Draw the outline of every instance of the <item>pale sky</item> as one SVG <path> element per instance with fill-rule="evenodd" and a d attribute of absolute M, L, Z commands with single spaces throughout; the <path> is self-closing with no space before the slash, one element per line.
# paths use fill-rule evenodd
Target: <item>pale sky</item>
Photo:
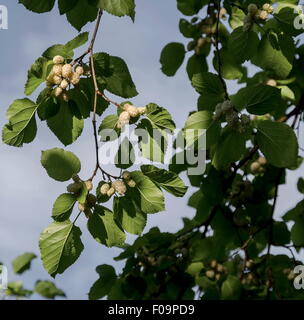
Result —
<path fill-rule="evenodd" d="M 181 16 L 176 8 L 176 0 L 166 0 L 142 1 L 138 0 L 136 20 L 134 24 L 127 18 L 118 18 L 105 14 L 102 20 L 101 28 L 97 38 L 95 51 L 104 51 L 123 58 L 128 65 L 139 93 L 138 97 L 132 99 L 134 104 L 140 106 L 154 102 L 166 108 L 171 112 L 178 128 L 182 127 L 187 117 L 188 112 L 195 110 L 197 95 L 191 86 L 183 66 L 174 78 L 168 78 L 160 72 L 159 57 L 163 46 L 172 41 L 187 42 L 178 31 L 178 23 Z M 58 195 L 64 192 L 67 184 L 50 179 L 40 164 L 40 151 L 56 147 L 64 147 L 43 123 L 38 122 L 38 134 L 34 142 L 19 149 L 0 144 L 0 179 L 2 187 L 0 198 L 2 206 L 0 213 L 0 260 L 10 267 L 10 263 L 16 256 L 25 252 L 39 253 L 38 242 L 40 232 L 52 221 L 51 216 L 52 205 Z M 9 30 L 0 30 L 1 51 L 0 70 L 0 126 L 4 126 L 6 109 L 16 99 L 24 97 L 23 89 L 27 71 L 36 58 L 49 46 L 59 43 L 65 43 L 77 35 L 77 31 L 69 25 L 65 18 L 59 16 L 57 8 L 50 13 L 39 15 L 29 11 L 15 1 L 7 0 L 0 0 L 0 4 L 8 6 L 9 16 Z M 113 248 L 108 249 L 98 244 L 87 231 L 85 218 L 80 218 L 78 223 L 83 233 L 82 239 L 85 248 L 77 262 L 62 275 L 57 276 L 55 282 L 58 287 L 64 289 L 69 299 L 85 299 L 90 287 L 97 278 L 95 266 L 106 263 L 114 265 L 119 272 L 122 265 L 111 260 L 121 251 Z M 167 211 L 149 216 L 146 232 L 153 226 L 157 226 L 163 231 L 174 232 L 182 226 L 181 216 L 191 217 L 196 213 L 185 204 L 193 190 L 190 189 L 184 199 L 166 196 Z M 88 177 L 94 166 L 94 151 L 91 122 L 87 120 L 84 132 L 74 145 L 64 148 L 74 152 L 82 161 L 81 177 Z M 302 197 L 296 192 L 295 177 L 299 174 L 293 173 L 288 176 L 289 185 L 280 188 L 280 195 L 277 213 L 282 214 Z M 40 259 L 36 259 L 31 270 L 22 275 L 26 287 L 32 288 L 36 279 L 45 280 L 50 278 L 42 266 Z M 82 31 L 91 31 L 93 24 L 86 26 Z M 235 83 L 230 83 L 229 90 L 236 91 Z M 9 280 L 19 279 L 10 272 Z M 106 114 L 115 113 L 115 108 L 111 107 Z M 135 237 L 129 237 L 130 242 Z"/>

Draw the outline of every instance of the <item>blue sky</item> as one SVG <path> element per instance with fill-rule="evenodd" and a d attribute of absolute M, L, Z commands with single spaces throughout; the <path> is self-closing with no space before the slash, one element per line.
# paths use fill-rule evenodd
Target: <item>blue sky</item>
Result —
<path fill-rule="evenodd" d="M 176 0 L 156 0 L 152 1 L 137 1 L 137 16 L 134 24 L 127 18 L 118 18 L 105 14 L 102 20 L 101 28 L 97 38 L 95 51 L 104 51 L 122 57 L 127 62 L 140 95 L 131 101 L 138 106 L 153 102 L 167 108 L 173 115 L 178 127 L 182 127 L 189 112 L 195 110 L 197 96 L 190 84 L 183 66 L 174 78 L 165 77 L 160 71 L 159 56 L 164 45 L 172 41 L 185 41 L 178 31 L 178 23 L 181 16 L 176 8 Z M 59 194 L 65 192 L 66 184 L 57 182 L 49 178 L 40 164 L 40 151 L 56 147 L 63 147 L 57 139 L 43 123 L 38 123 L 38 135 L 34 142 L 19 149 L 0 144 L 0 180 L 2 186 L 0 196 L 1 205 L 0 218 L 0 260 L 8 265 L 13 258 L 24 252 L 32 251 L 38 254 L 38 241 L 40 232 L 51 222 L 51 209 L 54 201 Z M 78 32 L 68 24 L 65 18 L 59 16 L 57 8 L 53 12 L 40 15 L 33 13 L 11 0 L 0 0 L 0 5 L 7 5 L 9 14 L 9 30 L 0 30 L 1 51 L 0 70 L 0 126 L 5 123 L 5 113 L 7 108 L 14 99 L 25 97 L 23 91 L 27 70 L 36 58 L 48 47 L 57 43 L 64 43 L 76 36 Z M 63 288 L 70 299 L 85 299 L 91 285 L 97 278 L 94 268 L 103 263 L 114 264 L 119 271 L 122 264 L 112 262 L 112 257 L 118 254 L 120 250 L 106 248 L 96 243 L 87 232 L 85 219 L 81 218 L 78 223 L 83 232 L 82 240 L 85 245 L 85 249 L 77 262 L 62 275 L 58 276 L 55 281 L 59 288 Z M 149 222 L 146 231 L 152 226 L 157 226 L 163 231 L 175 231 L 182 226 L 181 216 L 193 217 L 194 211 L 186 206 L 186 200 L 167 196 L 167 211 L 149 216 Z M 82 162 L 82 177 L 88 177 L 94 166 L 94 154 L 91 124 L 88 120 L 83 134 L 75 144 L 65 149 L 75 152 Z M 296 192 L 295 183 L 296 172 L 288 176 L 288 185 L 281 188 L 278 213 L 282 213 L 301 198 Z M 38 259 L 34 262 L 32 270 L 22 276 L 26 286 L 32 287 L 36 279 L 44 280 L 50 278 Z M 85 26 L 84 31 L 91 31 L 93 24 Z M 236 84 L 230 83 L 229 88 L 235 92 Z M 10 273 L 10 280 L 19 279 Z M 111 107 L 107 113 L 114 113 L 115 109 Z M 186 198 L 190 197 L 192 189 L 188 191 Z"/>

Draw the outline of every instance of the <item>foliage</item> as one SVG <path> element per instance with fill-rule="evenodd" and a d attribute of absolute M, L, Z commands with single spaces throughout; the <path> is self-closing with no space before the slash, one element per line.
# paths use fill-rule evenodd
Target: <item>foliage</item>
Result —
<path fill-rule="evenodd" d="M 118 275 L 112 266 L 102 264 L 96 268 L 99 278 L 90 289 L 89 299 L 217 299 L 303 299 L 303 293 L 294 289 L 292 282 L 295 276 L 292 271 L 295 265 L 302 263 L 294 256 L 304 245 L 303 201 L 285 214 L 274 215 L 280 186 L 286 183 L 286 172 L 299 168 L 302 162 L 296 130 L 303 119 L 304 101 L 303 74 L 304 46 L 297 42 L 299 33 L 293 26 L 294 8 L 298 1 L 271 1 L 272 7 L 262 0 L 253 1 L 260 11 L 252 15 L 251 1 L 233 1 L 177 0 L 177 8 L 185 17 L 181 18 L 179 28 L 182 35 L 191 41 L 187 44 L 172 42 L 165 46 L 160 56 L 161 69 L 166 76 L 174 76 L 185 62 L 187 74 L 194 89 L 199 95 L 196 109 L 186 120 L 182 138 L 186 141 L 185 153 L 188 147 L 200 152 L 197 142 L 200 135 L 190 136 L 189 130 L 207 130 L 206 171 L 199 176 L 188 175 L 192 188 L 198 188 L 187 203 L 197 211 L 193 219 L 184 218 L 184 227 L 175 234 L 167 233 L 154 228 L 142 235 L 150 214 L 165 211 L 165 191 L 177 197 L 183 197 L 188 189 L 178 175 L 194 164 L 170 165 L 169 170 L 150 165 L 142 165 L 140 170 L 123 172 L 117 177 L 103 170 L 97 151 L 96 166 L 90 178 L 80 179 L 78 175 L 81 169 L 80 161 L 72 152 L 57 148 L 43 151 L 41 162 L 49 176 L 58 181 L 73 180 L 67 189 L 67 193 L 59 195 L 54 204 L 52 215 L 54 221 L 41 234 L 39 245 L 44 268 L 54 277 L 63 272 L 78 259 L 84 247 L 81 238 L 82 231 L 75 225 L 80 215 L 88 218 L 88 231 L 97 242 L 108 247 L 117 246 L 123 250 L 115 260 L 126 260 L 124 270 Z M 66 44 L 52 45 L 30 68 L 24 94 L 30 95 L 47 81 L 36 102 L 27 98 L 15 100 L 7 111 L 8 122 L 3 129 L 3 142 L 17 148 L 33 141 L 37 132 L 36 115 L 44 122 L 64 146 L 74 143 L 82 133 L 85 119 L 92 115 L 96 152 L 98 147 L 97 131 L 102 135 L 105 128 L 118 135 L 109 138 L 101 137 L 102 144 L 118 138 L 127 124 L 147 131 L 147 137 L 137 139 L 143 156 L 155 162 L 163 162 L 169 135 L 173 133 L 175 125 L 170 113 L 164 108 L 150 102 L 143 108 L 135 108 L 130 101 L 115 102 L 107 97 L 107 91 L 124 99 L 130 99 L 138 94 L 130 72 L 124 60 L 104 52 L 94 53 L 95 32 L 86 52 L 76 59 L 73 50 L 87 43 L 88 35 L 84 32 Z M 82 0 L 65 2 L 58 0 L 59 10 L 78 31 L 87 23 L 96 19 L 96 33 L 104 11 L 114 15 L 135 17 L 135 4 L 133 0 Z M 49 85 L 49 76 L 58 56 L 73 67 L 74 73 L 81 67 L 81 73 L 77 81 L 67 78 L 74 87 L 57 94 L 54 77 Z M 20 0 L 27 9 L 40 13 L 52 10 L 56 0 L 40 1 Z M 63 294 L 47 282 L 38 282 L 36 291 L 49 298 Z M 125 169 L 131 167 L 134 162 L 123 163 L 121 156 L 133 147 L 127 139 L 120 145 L 117 167 Z M 13 263 L 16 272 L 27 268 L 31 258 L 25 255 Z M 236 80 L 240 89 L 234 95 L 228 92 L 228 80 Z M 125 243 L 126 233 L 139 235 L 133 244 Z M 118 110 L 103 119 L 102 114 L 111 104 Z M 260 68 L 255 75 L 249 76 L 248 69 L 252 64 Z M 22 290 L 22 285 L 14 283 L 10 289 L 13 294 Z M 79 213 L 74 220 L 70 220 L 78 201 Z M 94 196 L 93 183 L 98 177 L 99 172 L 101 176 Z M 152 134 L 154 128 L 162 139 L 159 144 Z M 298 191 L 303 194 L 303 178 L 298 181 Z M 113 209 L 104 206 L 114 196 Z M 100 126 L 98 131 L 95 123 L 98 119 Z M 89 64 L 83 61 L 89 55 Z"/>

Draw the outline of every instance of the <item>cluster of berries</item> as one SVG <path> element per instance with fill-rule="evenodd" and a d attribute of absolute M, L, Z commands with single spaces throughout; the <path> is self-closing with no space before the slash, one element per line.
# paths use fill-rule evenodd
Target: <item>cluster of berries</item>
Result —
<path fill-rule="evenodd" d="M 50 73 L 47 78 L 46 83 L 48 87 L 53 89 L 52 93 L 56 97 L 61 97 L 63 100 L 68 101 L 68 97 L 67 90 L 71 84 L 75 86 L 80 82 L 80 78 L 84 73 L 84 69 L 81 65 L 76 65 L 73 70 L 73 65 L 69 64 L 64 64 L 64 58 L 58 55 L 53 58 L 53 62 L 54 64 L 52 69 Z"/>
<path fill-rule="evenodd" d="M 250 166 L 250 171 L 254 174 L 263 173 L 265 171 L 265 167 L 267 163 L 267 161 L 265 157 L 259 157 L 256 161 L 252 162 Z"/>
<path fill-rule="evenodd" d="M 215 113 L 213 117 L 214 120 L 219 120 L 224 116 L 229 127 L 237 129 L 241 133 L 245 132 L 248 127 L 249 126 L 251 121 L 249 116 L 244 114 L 242 114 L 239 118 L 238 112 L 234 110 L 233 104 L 232 104 L 230 100 L 227 100 L 222 103 L 217 104 L 215 109 Z"/>
<path fill-rule="evenodd" d="M 110 198 L 116 191 L 119 195 L 124 196 L 127 191 L 127 186 L 131 187 L 129 188 L 134 188 L 136 185 L 135 181 L 131 178 L 131 176 L 130 172 L 126 171 L 122 173 L 122 176 L 123 180 L 117 180 L 110 183 L 112 184 L 106 183 L 105 183 L 101 186 L 99 191 L 102 195 L 106 195 Z"/>
<path fill-rule="evenodd" d="M 86 187 L 89 192 L 93 190 L 93 184 L 91 180 L 83 181 L 79 178 L 79 176 L 75 174 L 72 178 L 74 182 L 72 184 L 68 185 L 67 190 L 68 192 L 76 194 L 80 193 L 84 183 Z M 84 212 L 87 217 L 89 217 L 92 213 L 91 209 L 95 206 L 97 200 L 95 195 L 89 193 L 86 198 L 86 200 L 84 203 L 80 203 L 79 202 L 78 207 L 81 212 Z"/>
<path fill-rule="evenodd" d="M 127 103 L 123 105 L 123 111 L 120 113 L 118 121 L 116 127 L 117 125 L 117 128 L 121 129 L 130 122 L 131 118 L 136 118 L 146 113 L 146 107 L 138 107 L 138 108 L 128 103 Z"/>
<path fill-rule="evenodd" d="M 249 181 L 239 181 L 235 183 L 235 184 L 232 188 L 229 193 L 230 202 L 233 206 L 238 207 L 241 205 L 246 203 L 251 200 L 253 196 L 254 190 L 252 183 Z"/>
<path fill-rule="evenodd" d="M 274 9 L 273 8 L 270 4 L 266 3 L 262 6 L 262 9 L 259 9 L 256 4 L 249 4 L 248 7 L 248 14 L 245 16 L 244 21 L 243 30 L 246 31 L 250 30 L 250 29 L 255 21 L 265 21 L 268 17 L 269 14 L 273 13 Z"/>
<path fill-rule="evenodd" d="M 210 263 L 210 269 L 206 271 L 205 275 L 210 279 L 220 280 L 223 274 L 225 273 L 226 269 L 223 265 L 219 263 L 216 260 L 212 260 Z"/>

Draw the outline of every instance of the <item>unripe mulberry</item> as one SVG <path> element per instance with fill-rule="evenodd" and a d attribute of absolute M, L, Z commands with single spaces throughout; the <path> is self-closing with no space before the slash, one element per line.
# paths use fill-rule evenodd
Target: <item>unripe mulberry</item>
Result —
<path fill-rule="evenodd" d="M 87 180 L 86 182 L 85 180 L 85 184 L 88 191 L 91 191 L 93 188 L 93 184 L 91 180 Z"/>
<path fill-rule="evenodd" d="M 77 85 L 80 81 L 80 75 L 77 73 L 73 73 L 71 76 L 70 81 L 73 85 Z"/>
<path fill-rule="evenodd" d="M 225 112 L 229 111 L 233 109 L 233 106 L 230 100 L 227 100 L 223 102 L 221 108 L 223 112 Z"/>
<path fill-rule="evenodd" d="M 131 179 L 131 175 L 129 171 L 124 171 L 122 175 L 122 178 L 125 180 L 130 180 Z"/>
<path fill-rule="evenodd" d="M 131 180 L 128 181 L 127 184 L 130 188 L 132 188 L 136 187 L 136 182 L 135 181 L 131 179 Z"/>
<path fill-rule="evenodd" d="M 62 56 L 58 55 L 53 58 L 53 63 L 56 64 L 60 64 L 64 63 L 64 58 Z"/>
<path fill-rule="evenodd" d="M 117 193 L 121 195 L 124 195 L 126 193 L 127 189 L 127 188 L 124 182 L 120 180 L 117 180 L 112 183 L 112 186 Z"/>
<path fill-rule="evenodd" d="M 65 64 L 62 68 L 62 76 L 65 78 L 69 78 L 71 75 L 73 71 L 72 65 L 70 64 Z"/>
<path fill-rule="evenodd" d="M 71 193 L 75 193 L 79 192 L 81 188 L 81 184 L 78 182 L 74 182 L 76 183 L 73 183 L 67 186 L 67 191 Z"/>
<path fill-rule="evenodd" d="M 83 75 L 84 73 L 84 68 L 81 66 L 77 66 L 75 70 L 76 73 L 80 75 Z"/>
<path fill-rule="evenodd" d="M 60 84 L 60 88 L 65 89 L 69 86 L 69 82 L 65 79 L 63 79 Z"/>
<path fill-rule="evenodd" d="M 61 78 L 62 74 L 62 65 L 60 64 L 58 65 L 54 65 L 52 69 L 52 73 L 57 76 L 60 76 Z"/>
<path fill-rule="evenodd" d="M 107 193 L 110 189 L 110 185 L 108 184 L 103 184 L 100 188 L 100 192 L 102 195 L 106 195 Z"/>
<path fill-rule="evenodd" d="M 145 107 L 139 107 L 138 110 L 139 114 L 142 115 L 146 113 L 147 112 L 147 108 Z"/>
<path fill-rule="evenodd" d="M 62 88 L 58 87 L 54 89 L 53 92 L 55 97 L 59 97 L 62 93 L 63 92 Z"/>
<path fill-rule="evenodd" d="M 89 194 L 87 197 L 87 202 L 89 206 L 90 207 L 94 207 L 97 201 L 96 196 L 92 194 Z"/>
<path fill-rule="evenodd" d="M 129 113 L 130 117 L 137 117 L 139 114 L 138 109 L 134 106 L 129 104 L 125 104 L 124 106 L 124 110 Z"/>
<path fill-rule="evenodd" d="M 250 165 L 250 169 L 252 173 L 257 173 L 259 170 L 261 166 L 258 162 L 254 162 Z"/>
<path fill-rule="evenodd" d="M 242 114 L 240 118 L 241 122 L 242 125 L 247 126 L 249 125 L 251 121 L 249 116 L 244 114 Z"/>
<path fill-rule="evenodd" d="M 253 15 L 257 13 L 258 9 L 257 5 L 252 3 L 248 5 L 248 9 L 247 7 L 249 13 Z"/>
<path fill-rule="evenodd" d="M 253 16 L 252 18 L 251 14 L 249 14 L 245 16 L 243 21 L 244 23 L 243 27 L 243 31 L 245 32 L 250 30 L 253 24 Z"/>
<path fill-rule="evenodd" d="M 72 179 L 74 182 L 80 182 L 81 181 L 80 177 L 76 174 L 73 174 Z"/>
<path fill-rule="evenodd" d="M 224 272 L 225 269 L 223 265 L 222 264 L 218 264 L 216 269 L 218 269 L 216 270 L 220 273 Z"/>
<path fill-rule="evenodd" d="M 115 189 L 112 187 L 108 190 L 107 195 L 109 197 L 110 197 L 115 193 Z"/>

